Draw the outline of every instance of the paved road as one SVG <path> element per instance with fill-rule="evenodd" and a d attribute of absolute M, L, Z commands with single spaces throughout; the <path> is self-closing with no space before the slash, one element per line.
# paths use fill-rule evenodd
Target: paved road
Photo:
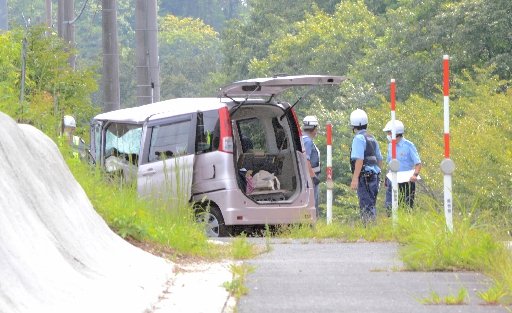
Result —
<path fill-rule="evenodd" d="M 397 256 L 398 246 L 393 243 L 352 243 L 285 241 L 272 241 L 272 251 L 246 262 L 256 267 L 254 273 L 248 275 L 246 285 L 250 292 L 241 298 L 237 308 L 239 313 L 284 312 L 374 312 L 378 313 L 445 312 L 508 312 L 504 307 L 483 305 L 483 301 L 476 295 L 475 291 L 485 291 L 490 285 L 489 279 L 479 273 L 461 272 L 456 273 L 410 272 L 400 271 L 402 265 Z M 433 291 L 443 297 L 451 295 L 455 297 L 461 288 L 466 288 L 469 294 L 469 298 L 464 305 L 422 305 L 419 301 L 430 298 Z M 258 238 L 254 238 L 254 242 L 264 242 Z"/>

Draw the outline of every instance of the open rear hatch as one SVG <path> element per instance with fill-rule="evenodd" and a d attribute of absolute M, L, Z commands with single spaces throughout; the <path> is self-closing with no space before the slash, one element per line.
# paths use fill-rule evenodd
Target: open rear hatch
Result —
<path fill-rule="evenodd" d="M 327 85 L 338 85 L 348 78 L 344 76 L 309 75 L 299 75 L 297 76 L 280 76 L 268 78 L 258 78 L 240 81 L 231 84 L 221 88 L 219 92 L 219 96 L 229 98 L 242 97 L 247 99 L 253 97 L 272 97 L 280 94 L 290 88 L 297 87 Z"/>
<path fill-rule="evenodd" d="M 284 76 L 268 78 L 258 78 L 236 82 L 220 89 L 219 96 L 233 99 L 238 105 L 231 109 L 230 113 L 233 126 L 236 164 L 239 175 L 240 187 L 248 197 L 259 203 L 272 203 L 293 201 L 300 193 L 306 177 L 305 167 L 299 134 L 300 126 L 293 115 L 292 106 L 287 103 L 279 105 L 273 100 L 276 96 L 293 87 L 311 87 L 308 92 L 313 88 L 324 85 L 338 85 L 347 78 L 341 76 L 304 75 L 300 76 Z M 303 94 L 294 104 L 304 97 Z M 262 102 L 261 98 L 268 98 Z"/>

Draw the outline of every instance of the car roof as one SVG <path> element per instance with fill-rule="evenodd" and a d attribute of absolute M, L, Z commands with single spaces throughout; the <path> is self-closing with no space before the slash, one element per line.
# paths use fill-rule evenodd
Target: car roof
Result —
<path fill-rule="evenodd" d="M 272 97 L 279 94 L 292 87 L 307 86 L 332 85 L 338 85 L 347 79 L 345 76 L 319 75 L 297 75 L 295 76 L 279 76 L 264 78 L 258 78 L 240 81 L 231 84 L 221 88 L 219 92 L 219 97 L 230 97 L 228 98 L 239 97 L 247 98 L 254 97 Z"/>
<path fill-rule="evenodd" d="M 232 99 L 225 99 L 215 98 L 177 98 L 140 106 L 136 107 L 128 108 L 102 113 L 94 117 L 93 120 L 105 120 L 119 122 L 141 124 L 151 117 L 158 114 L 177 115 L 196 112 L 198 111 L 213 110 L 220 108 L 232 103 Z"/>
<path fill-rule="evenodd" d="M 296 76 L 279 76 L 267 78 L 258 78 L 240 81 L 231 84 L 220 89 L 219 94 L 219 98 L 177 98 L 140 106 L 112 111 L 97 115 L 93 120 L 100 120 L 140 124 L 144 123 L 149 118 L 158 114 L 163 117 L 216 109 L 226 106 L 231 107 L 237 103 L 242 104 L 269 103 L 262 97 L 273 97 L 292 87 L 305 86 L 334 85 L 338 85 L 348 78 L 344 76 L 320 75 L 298 75 Z M 252 99 L 248 103 L 246 99 Z"/>

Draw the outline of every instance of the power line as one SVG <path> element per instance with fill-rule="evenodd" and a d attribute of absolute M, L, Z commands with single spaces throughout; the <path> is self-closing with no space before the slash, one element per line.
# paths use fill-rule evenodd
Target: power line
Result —
<path fill-rule="evenodd" d="M 85 1 L 81 9 L 79 14 L 72 20 L 70 21 L 66 21 L 67 23 L 72 24 L 76 22 L 81 16 L 83 13 L 88 2 L 88 0 L 85 0 Z"/>

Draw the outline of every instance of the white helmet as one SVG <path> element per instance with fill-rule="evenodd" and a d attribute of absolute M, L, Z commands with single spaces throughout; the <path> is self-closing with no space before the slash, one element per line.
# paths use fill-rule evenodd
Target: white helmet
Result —
<path fill-rule="evenodd" d="M 312 129 L 318 126 L 319 124 L 317 119 L 316 116 L 313 116 L 309 115 L 311 116 L 306 116 L 303 120 L 303 128 L 306 129 Z"/>
<path fill-rule="evenodd" d="M 368 123 L 368 117 L 365 111 L 364 111 L 360 109 L 355 109 L 350 115 L 350 122 L 351 126 L 360 126 L 367 125 Z"/>
<path fill-rule="evenodd" d="M 404 124 L 399 120 L 395 120 L 395 126 L 396 134 L 403 134 L 405 130 Z M 392 121 L 389 121 L 383 129 L 384 132 L 388 132 L 392 131 Z"/>
<path fill-rule="evenodd" d="M 76 123 L 75 119 L 71 116 L 69 115 L 65 115 L 63 118 L 63 126 L 65 127 L 69 127 L 76 128 Z"/>

